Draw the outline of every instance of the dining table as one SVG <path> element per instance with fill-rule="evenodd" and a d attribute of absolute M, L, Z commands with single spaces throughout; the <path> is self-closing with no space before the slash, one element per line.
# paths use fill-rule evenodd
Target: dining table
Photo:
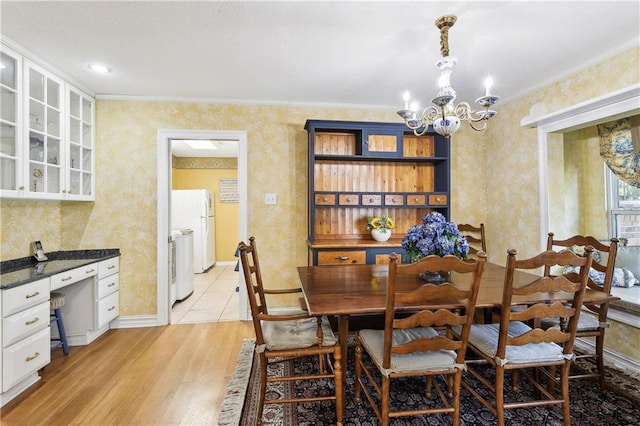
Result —
<path fill-rule="evenodd" d="M 365 264 L 359 265 L 303 266 L 297 268 L 307 310 L 310 316 L 334 316 L 338 318 L 338 332 L 343 362 L 346 366 L 349 328 L 349 317 L 356 315 L 384 314 L 386 303 L 386 287 L 388 272 L 388 264 Z M 486 262 L 482 275 L 475 308 L 501 308 L 506 266 Z M 537 302 L 554 300 L 561 301 L 571 300 L 569 294 L 562 292 L 552 292 L 528 296 L 513 296 L 511 305 L 529 305 Z M 426 283 L 420 277 L 399 276 L 396 280 L 396 291 L 410 291 Z M 606 302 L 620 299 L 607 293 L 587 288 L 583 304 Z M 451 272 L 447 281 L 462 288 L 468 288 L 472 274 L 459 274 Z M 531 282 L 540 276 L 532 273 L 516 270 L 514 277 L 514 286 L 520 286 Z M 420 309 L 420 306 L 408 306 L 401 308 L 409 311 Z M 438 307 L 447 308 L 446 304 L 438 303 Z"/>

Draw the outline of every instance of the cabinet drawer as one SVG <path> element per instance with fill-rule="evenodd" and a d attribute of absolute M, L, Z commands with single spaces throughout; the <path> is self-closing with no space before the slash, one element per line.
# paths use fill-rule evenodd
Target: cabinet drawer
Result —
<path fill-rule="evenodd" d="M 366 251 L 328 251 L 318 252 L 318 265 L 328 265 L 351 264 L 366 264 Z"/>
<path fill-rule="evenodd" d="M 50 362 L 50 329 L 48 327 L 15 344 L 3 349 L 2 372 L 2 388 L 5 392 L 13 386 L 28 376 L 46 365 Z"/>
<path fill-rule="evenodd" d="M 112 294 L 98 301 L 98 327 L 101 327 L 107 324 L 114 319 L 119 316 L 119 291 Z"/>
<path fill-rule="evenodd" d="M 335 196 L 335 194 L 316 194 L 315 197 L 315 204 L 318 205 L 335 205 L 336 201 Z"/>
<path fill-rule="evenodd" d="M 372 206 L 378 206 L 382 205 L 382 196 L 378 194 L 379 195 L 373 194 L 363 194 L 362 197 L 362 203 L 363 205 Z"/>
<path fill-rule="evenodd" d="M 426 196 L 424 195 L 407 195 L 407 205 L 418 205 L 422 206 L 426 204 Z"/>
<path fill-rule="evenodd" d="M 48 327 L 49 323 L 50 303 L 47 301 L 28 309 L 9 316 L 2 319 L 2 346 L 7 347 L 15 343 L 28 336 Z"/>
<path fill-rule="evenodd" d="M 25 309 L 32 307 L 49 300 L 50 297 L 49 278 L 9 289 L 2 290 L 2 316 L 5 317 Z"/>
<path fill-rule="evenodd" d="M 51 279 L 51 289 L 52 291 L 66 286 L 82 280 L 89 277 L 97 275 L 98 269 L 98 263 L 93 263 L 88 265 L 60 273 L 52 276 Z"/>
<path fill-rule="evenodd" d="M 109 259 L 99 262 L 98 267 L 98 278 L 101 279 L 108 276 L 119 272 L 119 260 L 118 256 L 113 258 Z"/>
<path fill-rule="evenodd" d="M 385 205 L 390 206 L 388 205 L 400 206 L 404 205 L 404 199 L 403 195 L 397 194 L 386 194 L 384 200 L 385 198 Z"/>
<path fill-rule="evenodd" d="M 445 205 L 449 202 L 447 200 L 447 196 L 443 194 L 432 194 L 430 195 L 429 196 L 429 204 L 432 205 Z"/>
<path fill-rule="evenodd" d="M 343 195 L 339 195 L 339 205 L 358 205 L 359 203 L 359 196 L 355 194 L 341 194 Z"/>
<path fill-rule="evenodd" d="M 119 290 L 119 274 L 116 274 L 100 279 L 98 283 L 98 299 L 102 299 L 112 293 Z"/>

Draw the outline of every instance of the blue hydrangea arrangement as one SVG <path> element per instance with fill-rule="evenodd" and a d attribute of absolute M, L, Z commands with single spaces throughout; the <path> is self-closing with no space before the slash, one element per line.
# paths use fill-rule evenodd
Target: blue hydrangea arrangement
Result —
<path fill-rule="evenodd" d="M 469 251 L 469 244 L 466 238 L 461 235 L 455 223 L 447 221 L 445 217 L 440 213 L 436 212 L 432 212 L 422 217 L 422 224 L 409 227 L 407 234 L 403 238 L 401 244 L 410 262 L 414 262 L 429 255 L 436 255 L 440 256 L 453 255 L 461 259 L 466 259 Z"/>

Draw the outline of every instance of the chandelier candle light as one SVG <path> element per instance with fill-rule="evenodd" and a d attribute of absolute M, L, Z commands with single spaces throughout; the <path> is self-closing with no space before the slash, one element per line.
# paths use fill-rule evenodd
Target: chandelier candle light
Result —
<path fill-rule="evenodd" d="M 413 130 L 415 135 L 420 136 L 427 132 L 429 125 L 433 126 L 434 131 L 443 136 L 448 137 L 459 129 L 461 120 L 468 121 L 473 130 L 480 131 L 485 129 L 489 120 L 497 113 L 489 108 L 499 101 L 499 97 L 491 94 L 492 79 L 488 77 L 485 83 L 485 95 L 475 101 L 485 109 L 475 112 L 467 102 L 462 102 L 455 105 L 456 92 L 451 85 L 450 79 L 452 71 L 457 62 L 457 57 L 449 56 L 448 35 L 448 30 L 456 23 L 457 17 L 453 15 L 446 15 L 439 18 L 434 22 L 441 32 L 441 52 L 442 58 L 435 64 L 441 71 L 439 82 L 440 89 L 436 97 L 430 101 L 436 106 L 430 106 L 424 109 L 418 118 L 417 113 L 417 105 L 409 103 L 411 99 L 408 91 L 403 94 L 404 109 L 397 112 L 405 121 L 407 127 Z"/>

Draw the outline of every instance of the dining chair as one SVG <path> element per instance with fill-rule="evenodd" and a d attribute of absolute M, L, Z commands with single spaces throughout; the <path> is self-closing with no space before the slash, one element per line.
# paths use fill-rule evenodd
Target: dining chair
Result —
<path fill-rule="evenodd" d="M 463 261 L 454 256 L 428 256 L 412 264 L 399 264 L 399 257 L 393 253 L 390 257 L 387 284 L 384 330 L 365 329 L 358 332 L 356 340 L 355 401 L 361 403 L 361 392 L 365 395 L 383 426 L 388 425 L 391 419 L 399 417 L 441 413 L 450 413 L 454 425 L 459 425 L 460 403 L 460 388 L 469 328 L 472 322 L 480 280 L 486 260 L 486 255 L 479 251 L 477 261 Z M 427 399 L 433 399 L 432 388 L 436 391 L 440 401 L 433 401 L 420 407 L 403 410 L 399 407 L 391 407 L 390 396 L 392 379 L 415 376 L 426 378 Z M 400 281 L 407 280 L 415 281 L 421 272 L 453 271 L 457 281 L 469 283 L 466 287 L 461 288 L 449 282 L 437 285 L 426 283 L 411 291 L 404 290 Z M 450 326 L 461 326 L 461 338 L 456 338 L 449 331 Z M 444 385 L 433 379 L 437 376 L 444 376 Z M 461 274 L 469 274 L 470 279 L 460 278 Z M 413 307 L 407 313 L 406 307 Z"/>
<path fill-rule="evenodd" d="M 601 291 L 607 294 L 611 294 L 618 242 L 618 238 L 611 238 L 609 246 L 590 236 L 575 235 L 567 239 L 554 239 L 554 233 L 548 233 L 547 250 L 551 250 L 555 247 L 562 247 L 566 248 L 591 246 L 595 249 L 587 286 L 592 289 Z M 595 351 L 584 350 L 587 352 L 576 355 L 576 359 L 594 359 L 597 367 L 596 372 L 570 375 L 570 379 L 589 378 L 597 377 L 602 392 L 606 391 L 606 384 L 604 372 L 604 344 L 605 330 L 611 326 L 607 319 L 609 302 L 601 302 L 603 303 L 583 305 L 583 309 L 589 314 L 579 316 L 576 337 L 582 338 L 595 338 Z M 545 318 L 541 323 L 543 328 L 560 326 L 560 318 Z M 602 253 L 606 254 L 606 258 L 602 257 Z"/>
<path fill-rule="evenodd" d="M 564 425 L 570 426 L 569 367 L 574 356 L 573 349 L 577 327 L 588 278 L 588 272 L 591 265 L 593 249 L 587 246 L 584 257 L 565 250 L 559 252 L 545 251 L 531 258 L 516 260 L 517 251 L 513 248 L 508 250 L 500 319 L 500 324 L 474 324 L 470 328 L 468 348 L 474 356 L 466 361 L 467 372 L 476 379 L 477 385 L 463 382 L 462 386 L 484 405 L 497 419 L 498 426 L 505 425 L 505 409 L 549 405 L 562 405 Z M 540 276 L 519 287 L 514 286 L 514 275 L 521 271 L 530 272 L 553 266 L 573 266 L 579 268 L 577 273 L 552 277 Z M 536 390 L 534 397 L 522 399 L 518 381 L 514 380 L 513 389 L 505 389 L 505 371 L 520 372 Z M 544 317 L 560 317 L 568 323 L 566 329 L 552 328 L 544 330 L 535 326 Z M 513 305 L 520 305 L 519 300 L 533 298 L 537 294 L 544 295 L 538 302 L 524 309 L 512 310 Z M 559 382 L 560 395 L 553 394 L 544 387 L 541 378 Z M 485 377 L 476 364 L 489 365 L 494 371 L 494 384 Z M 566 301 L 549 300 L 547 294 L 565 291 Z M 493 403 L 487 400 L 475 386 L 485 386 L 494 397 Z M 561 368 L 559 379 L 547 369 L 552 366 Z M 463 331 L 459 328 L 453 331 L 460 335 Z M 527 369 L 534 369 L 536 374 L 531 374 Z M 530 321 L 535 327 L 528 326 Z"/>
<path fill-rule="evenodd" d="M 458 229 L 462 235 L 466 238 L 470 246 L 469 250 L 469 254 L 474 255 L 474 256 L 480 251 L 487 253 L 485 230 L 484 223 L 480 223 L 479 227 L 471 224 L 457 224 Z"/>
<path fill-rule="evenodd" d="M 255 239 L 250 236 L 249 245 L 239 242 L 238 249 L 249 300 L 256 339 L 256 351 L 259 357 L 260 373 L 260 385 L 256 424 L 261 426 L 264 404 L 271 404 L 334 400 L 336 408 L 336 425 L 342 425 L 343 413 L 343 386 L 341 358 L 341 349 L 326 316 L 320 317 L 310 316 L 304 311 L 282 314 L 270 314 L 267 303 L 267 295 L 302 292 L 300 288 L 268 290 L 264 288 Z M 287 383 L 298 380 L 313 381 L 334 380 L 334 394 L 314 394 L 268 399 L 266 395 L 268 383 L 281 382 Z M 291 375 L 277 376 L 269 376 L 269 365 L 303 357 L 312 357 L 318 359 L 316 374 L 295 375 L 292 370 Z M 332 366 L 330 358 L 332 354 L 334 362 Z"/>

